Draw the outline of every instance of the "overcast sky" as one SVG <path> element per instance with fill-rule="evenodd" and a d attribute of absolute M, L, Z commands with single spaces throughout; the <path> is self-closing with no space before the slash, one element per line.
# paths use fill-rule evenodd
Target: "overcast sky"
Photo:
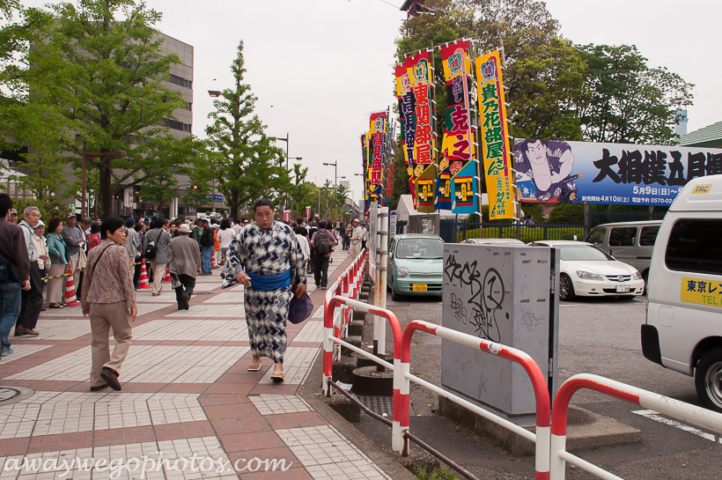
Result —
<path fill-rule="evenodd" d="M 355 201 L 361 197 L 362 181 L 353 174 L 361 174 L 360 134 L 368 128 L 368 117 L 371 112 L 384 110 L 394 102 L 393 68 L 396 38 L 405 15 L 397 9 L 404 0 L 147 0 L 148 6 L 162 12 L 163 19 L 158 28 L 167 34 L 193 46 L 195 55 L 194 76 L 193 133 L 202 137 L 213 102 L 206 92 L 231 87 L 232 77 L 229 68 L 240 40 L 245 43 L 246 79 L 258 98 L 257 111 L 270 136 L 290 137 L 289 157 L 303 157 L 301 163 L 309 168 L 309 179 L 318 183 L 334 179 L 334 169 L 322 164 L 338 161 L 338 175 L 350 179 Z M 722 95 L 719 87 L 722 69 L 717 53 L 719 21 L 722 17 L 722 0 L 688 0 L 684 3 L 668 0 L 548 0 L 548 9 L 561 24 L 562 35 L 576 43 L 635 44 L 652 66 L 664 66 L 694 85 L 694 106 L 689 109 L 689 132 L 722 120 Z M 26 5 L 39 6 L 47 1 L 21 0 Z"/>

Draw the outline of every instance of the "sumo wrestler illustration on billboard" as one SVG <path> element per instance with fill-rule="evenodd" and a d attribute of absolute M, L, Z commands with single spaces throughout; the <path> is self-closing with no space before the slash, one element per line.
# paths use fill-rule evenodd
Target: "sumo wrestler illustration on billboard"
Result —
<path fill-rule="evenodd" d="M 520 139 L 515 141 L 515 159 L 516 181 L 523 201 L 553 203 L 573 203 L 577 198 L 577 187 L 573 180 L 581 178 L 583 174 L 571 175 L 575 159 L 570 145 L 565 141 L 529 139 Z"/>

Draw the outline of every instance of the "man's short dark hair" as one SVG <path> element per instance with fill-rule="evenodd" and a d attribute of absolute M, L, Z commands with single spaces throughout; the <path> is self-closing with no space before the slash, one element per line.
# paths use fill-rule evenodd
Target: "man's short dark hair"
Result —
<path fill-rule="evenodd" d="M 100 225 L 99 225 L 96 223 L 92 223 L 90 227 L 90 233 L 92 234 L 96 234 L 100 232 Z"/>
<path fill-rule="evenodd" d="M 202 225 L 204 224 L 208 225 L 209 223 L 210 222 L 206 219 L 201 219 L 200 221 Z"/>
<path fill-rule="evenodd" d="M 272 202 L 268 199 L 263 198 L 258 200 L 257 200 L 254 206 L 254 214 L 259 207 L 268 206 L 272 211 L 275 210 Z"/>
<path fill-rule="evenodd" d="M 325 220 L 320 220 L 318 223 L 318 227 L 319 229 L 323 229 L 327 228 L 327 221 Z"/>
<path fill-rule="evenodd" d="M 111 217 L 104 220 L 101 225 L 101 239 L 107 239 L 107 234 L 109 231 L 112 235 L 114 233 L 119 229 L 125 227 L 126 222 L 123 218 L 119 217 Z"/>
<path fill-rule="evenodd" d="M 7 194 L 2 193 L 0 196 L 0 217 L 4 218 L 7 214 L 13 207 L 13 202 L 11 197 Z"/>

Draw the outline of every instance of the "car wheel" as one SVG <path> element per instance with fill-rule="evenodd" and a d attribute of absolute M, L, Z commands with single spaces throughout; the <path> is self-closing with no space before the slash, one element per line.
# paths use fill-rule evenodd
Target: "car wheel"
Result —
<path fill-rule="evenodd" d="M 722 348 L 716 348 L 709 351 L 703 355 L 698 364 L 695 371 L 695 385 L 698 396 L 703 406 L 710 409 L 718 412 L 722 412 Z"/>
<path fill-rule="evenodd" d="M 399 301 L 401 297 L 395 290 L 393 287 L 391 290 L 391 297 L 393 301 Z"/>
<path fill-rule="evenodd" d="M 570 277 L 566 274 L 562 273 L 560 277 L 560 283 L 559 298 L 564 301 L 569 301 L 574 300 L 575 296 L 573 284 Z"/>

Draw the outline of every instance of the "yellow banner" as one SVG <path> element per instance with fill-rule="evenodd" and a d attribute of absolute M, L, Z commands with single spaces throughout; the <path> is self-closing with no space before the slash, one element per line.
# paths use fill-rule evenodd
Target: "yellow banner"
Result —
<path fill-rule="evenodd" d="M 512 191 L 513 178 L 510 166 L 510 156 L 507 121 L 500 56 L 500 51 L 495 51 L 481 57 L 476 57 L 476 68 L 478 87 L 480 126 L 482 147 L 481 156 L 483 160 L 489 204 L 489 216 L 491 220 L 514 218 L 514 195 Z"/>
<path fill-rule="evenodd" d="M 680 293 L 682 302 L 720 307 L 722 307 L 722 282 L 683 277 L 681 283 L 681 289 Z"/>

